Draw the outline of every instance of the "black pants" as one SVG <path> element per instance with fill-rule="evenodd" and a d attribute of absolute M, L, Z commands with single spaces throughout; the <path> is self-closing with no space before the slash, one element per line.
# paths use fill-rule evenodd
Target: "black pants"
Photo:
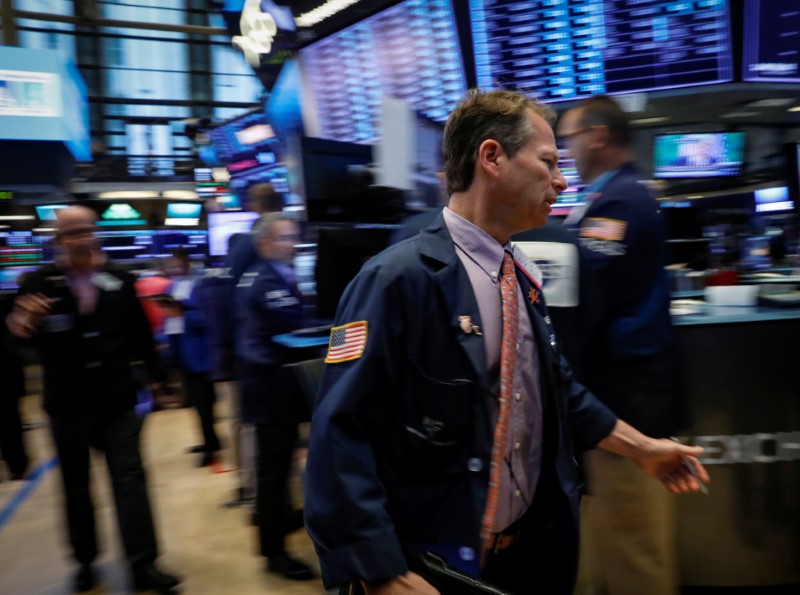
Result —
<path fill-rule="evenodd" d="M 18 398 L 9 394 L 0 395 L 0 457 L 5 460 L 12 476 L 22 476 L 28 468 L 28 458 L 24 446 L 22 426 L 18 405 Z"/>
<path fill-rule="evenodd" d="M 256 424 L 257 449 L 256 494 L 256 513 L 258 522 L 261 552 L 266 558 L 284 553 L 284 537 L 290 505 L 288 483 L 293 451 L 297 435 L 297 424 Z"/>
<path fill-rule="evenodd" d="M 214 427 L 215 418 L 214 413 L 214 408 L 216 400 L 216 394 L 213 382 L 211 381 L 208 372 L 193 372 L 181 367 L 181 378 L 183 383 L 185 394 L 190 405 L 194 407 L 198 414 L 203 440 L 204 451 L 211 453 L 220 451 L 220 443 Z"/>
<path fill-rule="evenodd" d="M 94 560 L 98 552 L 94 510 L 90 490 L 90 445 L 104 452 L 111 479 L 119 528 L 127 559 L 131 567 L 154 561 L 157 556 L 157 544 L 143 466 L 139 452 L 140 418 L 131 410 L 110 418 L 76 419 L 51 419 L 51 428 L 59 458 L 64 491 L 68 531 L 75 558 L 79 563 L 88 564 Z"/>

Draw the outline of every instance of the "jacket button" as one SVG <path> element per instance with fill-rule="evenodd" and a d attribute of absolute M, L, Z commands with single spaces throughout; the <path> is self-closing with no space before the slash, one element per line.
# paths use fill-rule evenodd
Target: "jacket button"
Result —
<path fill-rule="evenodd" d="M 475 472 L 480 472 L 483 468 L 483 462 L 478 458 L 470 458 L 467 466 L 470 471 Z"/>

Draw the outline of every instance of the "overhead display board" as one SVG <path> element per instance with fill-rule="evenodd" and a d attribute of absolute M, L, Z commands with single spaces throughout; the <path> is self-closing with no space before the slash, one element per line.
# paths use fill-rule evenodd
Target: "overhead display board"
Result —
<path fill-rule="evenodd" d="M 406 0 L 301 50 L 302 65 L 318 115 L 317 129 L 311 135 L 338 141 L 370 142 L 379 137 L 378 123 L 380 118 L 381 96 L 386 95 L 401 100 L 434 121 L 443 122 L 467 89 L 451 4 L 449 0 Z"/>
<path fill-rule="evenodd" d="M 526 1 L 500 0 L 469 0 L 472 26 L 477 83 L 484 88 L 502 87 L 516 89 L 546 101 L 568 100 L 600 93 L 629 93 L 732 81 L 732 68 L 728 1 L 724 0 L 548 0 Z"/>
<path fill-rule="evenodd" d="M 796 0 L 745 0 L 743 26 L 744 27 L 742 73 L 743 80 L 755 82 L 800 82 L 800 3 Z"/>

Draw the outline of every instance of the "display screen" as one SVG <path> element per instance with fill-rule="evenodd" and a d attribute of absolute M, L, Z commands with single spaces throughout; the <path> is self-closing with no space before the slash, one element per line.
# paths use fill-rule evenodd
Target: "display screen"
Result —
<path fill-rule="evenodd" d="M 263 165 L 270 165 L 278 162 L 278 141 L 263 111 L 259 109 L 245 114 L 215 126 L 208 131 L 208 135 L 211 142 L 210 148 L 214 156 L 213 161 L 227 165 L 228 169 L 232 174 Z"/>
<path fill-rule="evenodd" d="M 26 273 L 31 272 L 36 270 L 36 267 L 14 266 L 9 267 L 0 267 L 0 291 L 15 291 L 19 289 L 20 276 Z"/>
<path fill-rule="evenodd" d="M 744 157 L 744 132 L 714 132 L 712 133 L 693 133 L 660 135 L 656 136 L 654 146 L 654 178 L 701 178 L 735 176 L 740 173 Z"/>
<path fill-rule="evenodd" d="M 40 240 L 30 231 L 0 231 L 0 266 L 26 266 L 37 265 L 41 263 L 43 258 L 43 250 Z"/>
<path fill-rule="evenodd" d="M 372 142 L 381 135 L 376 126 L 380 118 L 381 95 L 387 95 L 399 99 L 434 121 L 443 122 L 467 89 L 450 0 L 407 0 L 301 50 L 304 73 L 309 83 L 319 118 L 319 130 L 312 135 L 333 140 L 355 142 Z"/>
<path fill-rule="evenodd" d="M 168 203 L 167 206 L 166 216 L 169 218 L 189 218 L 196 219 L 200 217 L 202 210 L 202 205 L 198 203 Z"/>
<path fill-rule="evenodd" d="M 201 259 L 207 255 L 208 233 L 204 230 L 100 230 L 97 234 L 101 241 L 104 250 L 113 261 L 126 261 L 147 260 L 153 258 L 167 258 L 178 248 L 188 250 L 191 258 Z"/>
<path fill-rule="evenodd" d="M 44 222 L 51 222 L 56 220 L 57 216 L 56 211 L 61 208 L 65 208 L 69 205 L 61 204 L 55 205 L 39 205 L 35 206 L 36 211 L 39 219 Z"/>
<path fill-rule="evenodd" d="M 744 12 L 743 67 L 743 81 L 800 82 L 800 24 L 800 4 L 795 0 L 745 0 Z"/>
<path fill-rule="evenodd" d="M 210 256 L 225 256 L 228 252 L 228 243 L 231 236 L 238 233 L 249 233 L 255 221 L 258 217 L 258 213 L 247 211 L 224 211 L 220 212 L 213 212 L 208 214 L 208 228 L 209 250 Z"/>
<path fill-rule="evenodd" d="M 543 0 L 532 2 L 505 0 L 470 0 L 477 83 L 482 88 L 506 87 L 516 89 L 546 101 L 573 99 L 599 93 L 628 93 L 731 81 L 732 73 L 728 2 L 724 0 Z"/>
<path fill-rule="evenodd" d="M 574 158 L 570 157 L 566 150 L 559 150 L 559 161 L 558 166 L 568 185 L 565 191 L 558 195 L 557 202 L 552 208 L 551 215 L 563 215 L 574 207 L 585 202 L 583 192 L 586 186 L 578 173 Z"/>
<path fill-rule="evenodd" d="M 790 198 L 788 186 L 777 187 L 757 190 L 754 192 L 755 204 L 755 209 L 757 213 L 765 212 L 788 211 L 794 209 L 794 203 Z"/>

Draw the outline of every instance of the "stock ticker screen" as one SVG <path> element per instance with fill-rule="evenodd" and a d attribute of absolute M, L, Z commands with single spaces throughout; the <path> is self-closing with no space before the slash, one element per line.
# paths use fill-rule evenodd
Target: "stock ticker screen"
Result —
<path fill-rule="evenodd" d="M 401 100 L 434 121 L 444 122 L 467 88 L 450 0 L 407 0 L 300 50 L 304 72 L 309 82 L 319 116 L 320 136 L 327 139 L 363 143 L 373 141 L 379 137 L 381 97 L 387 95 Z"/>
<path fill-rule="evenodd" d="M 496 0 L 470 0 L 477 81 L 482 88 L 506 87 L 516 89 L 545 101 L 567 100 L 599 93 L 629 93 L 731 81 L 732 74 L 728 0 L 548 0 L 528 1 Z"/>
<path fill-rule="evenodd" d="M 800 83 L 800 3 L 796 0 L 746 0 L 744 17 L 743 62 L 743 81 L 755 81 Z"/>

